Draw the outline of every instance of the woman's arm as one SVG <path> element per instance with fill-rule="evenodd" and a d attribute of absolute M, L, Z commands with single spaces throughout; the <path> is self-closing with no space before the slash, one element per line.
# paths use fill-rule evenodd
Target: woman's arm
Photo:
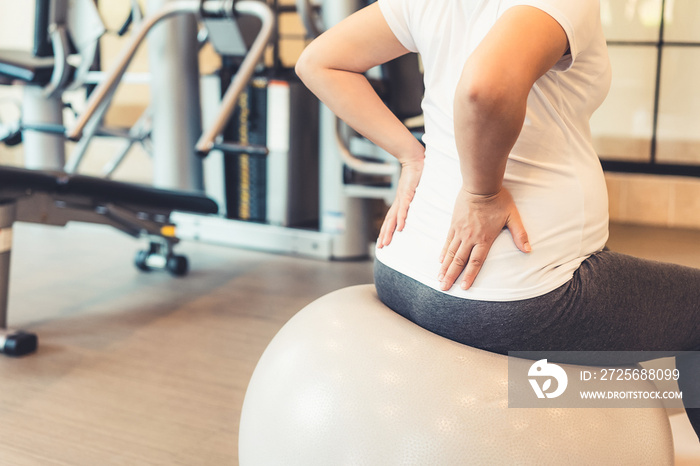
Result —
<path fill-rule="evenodd" d="M 296 65 L 296 72 L 307 87 L 339 117 L 361 134 L 397 158 L 402 163 L 402 172 L 397 191 L 397 199 L 389 210 L 377 242 L 379 247 L 389 244 L 396 227 L 400 231 L 403 227 L 408 209 L 422 172 L 424 153 L 423 146 L 383 103 L 363 74 L 367 70 L 409 52 L 401 44 L 392 32 L 376 3 L 352 15 L 317 38 L 305 49 Z"/>
<path fill-rule="evenodd" d="M 555 65 L 568 49 L 568 40 L 562 27 L 550 16 L 537 8 L 526 6 L 516 6 L 506 11 L 465 63 L 454 99 L 454 125 L 463 183 L 455 204 L 451 226 L 440 259 L 442 264 L 438 278 L 443 290 L 448 290 L 466 267 L 461 287 L 466 290 L 472 285 L 486 258 L 493 242 L 504 227 L 509 229 L 518 248 L 525 253 L 531 251 L 527 235 L 512 198 L 502 185 L 507 158 L 519 135 L 525 119 L 528 95 L 535 81 Z"/>

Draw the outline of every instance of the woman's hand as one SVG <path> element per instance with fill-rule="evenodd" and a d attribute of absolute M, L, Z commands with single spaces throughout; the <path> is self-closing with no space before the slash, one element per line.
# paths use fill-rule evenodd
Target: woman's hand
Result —
<path fill-rule="evenodd" d="M 378 248 L 382 248 L 390 243 L 393 237 L 394 232 L 403 230 L 409 207 L 414 195 L 422 174 L 424 163 L 424 158 L 418 158 L 407 162 L 402 162 L 402 167 L 397 189 L 396 198 L 387 213 L 381 228 L 377 241 Z"/>
<path fill-rule="evenodd" d="M 460 287 L 465 290 L 471 287 L 484 262 L 493 243 L 504 227 L 508 228 L 518 249 L 526 253 L 531 251 L 528 237 L 512 197 L 504 187 L 498 192 L 491 195 L 477 195 L 461 189 L 456 200 L 448 236 L 440 258 L 441 266 L 438 278 L 443 291 L 449 290 L 462 272 L 466 268 Z"/>

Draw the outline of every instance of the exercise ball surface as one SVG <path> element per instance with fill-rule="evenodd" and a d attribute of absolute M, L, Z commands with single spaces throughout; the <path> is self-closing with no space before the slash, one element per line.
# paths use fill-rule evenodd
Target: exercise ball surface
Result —
<path fill-rule="evenodd" d="M 302 309 L 280 330 L 264 352 L 249 383 L 242 410 L 239 434 L 239 461 L 241 466 L 401 466 L 530 465 L 673 465 L 673 444 L 667 415 L 663 407 L 643 409 L 588 408 L 582 409 L 508 409 L 508 357 L 462 345 L 431 333 L 396 314 L 380 302 L 372 285 L 361 285 L 336 291 L 319 299 Z"/>

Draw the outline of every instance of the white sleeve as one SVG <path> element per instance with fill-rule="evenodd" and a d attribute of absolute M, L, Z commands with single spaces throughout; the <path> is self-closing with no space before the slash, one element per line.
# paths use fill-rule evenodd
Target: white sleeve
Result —
<path fill-rule="evenodd" d="M 381 11 L 391 30 L 402 45 L 411 52 L 417 52 L 417 48 L 411 33 L 412 21 L 411 21 L 415 8 L 411 8 L 416 2 L 412 0 L 379 0 L 378 3 Z"/>
<path fill-rule="evenodd" d="M 537 8 L 545 12 L 558 22 L 564 30 L 569 42 L 570 54 L 565 56 L 553 68 L 558 71 L 564 71 L 571 67 L 580 53 L 586 50 L 600 28 L 600 9 L 599 0 L 503 0 L 501 7 L 501 13 L 514 6 L 525 5 Z"/>

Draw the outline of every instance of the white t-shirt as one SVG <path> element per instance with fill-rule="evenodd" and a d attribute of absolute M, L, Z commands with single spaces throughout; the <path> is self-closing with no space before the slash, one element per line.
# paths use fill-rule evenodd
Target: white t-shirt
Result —
<path fill-rule="evenodd" d="M 511 192 L 524 223 L 532 248 L 530 254 L 520 253 L 506 229 L 497 237 L 479 274 L 470 290 L 461 290 L 458 282 L 446 293 L 467 299 L 497 301 L 511 301 L 539 296 L 555 289 L 570 280 L 574 272 L 589 255 L 602 249 L 608 239 L 608 200 L 602 168 L 591 142 L 589 120 L 609 91 L 611 74 L 607 49 L 601 26 L 598 0 L 379 0 L 380 9 L 394 34 L 407 49 L 420 54 L 424 65 L 425 96 L 422 105 L 425 121 L 426 158 L 422 177 L 409 211 L 405 229 L 396 233 L 390 245 L 376 251 L 376 258 L 386 265 L 434 289 L 438 289 L 439 256 L 446 239 L 456 196 L 462 182 L 453 126 L 453 98 L 464 63 L 496 21 L 509 7 L 528 4 L 546 12 L 562 26 L 568 37 L 571 52 L 535 83 L 528 97 L 526 119 L 520 136 L 509 156 L 503 185 Z"/>

